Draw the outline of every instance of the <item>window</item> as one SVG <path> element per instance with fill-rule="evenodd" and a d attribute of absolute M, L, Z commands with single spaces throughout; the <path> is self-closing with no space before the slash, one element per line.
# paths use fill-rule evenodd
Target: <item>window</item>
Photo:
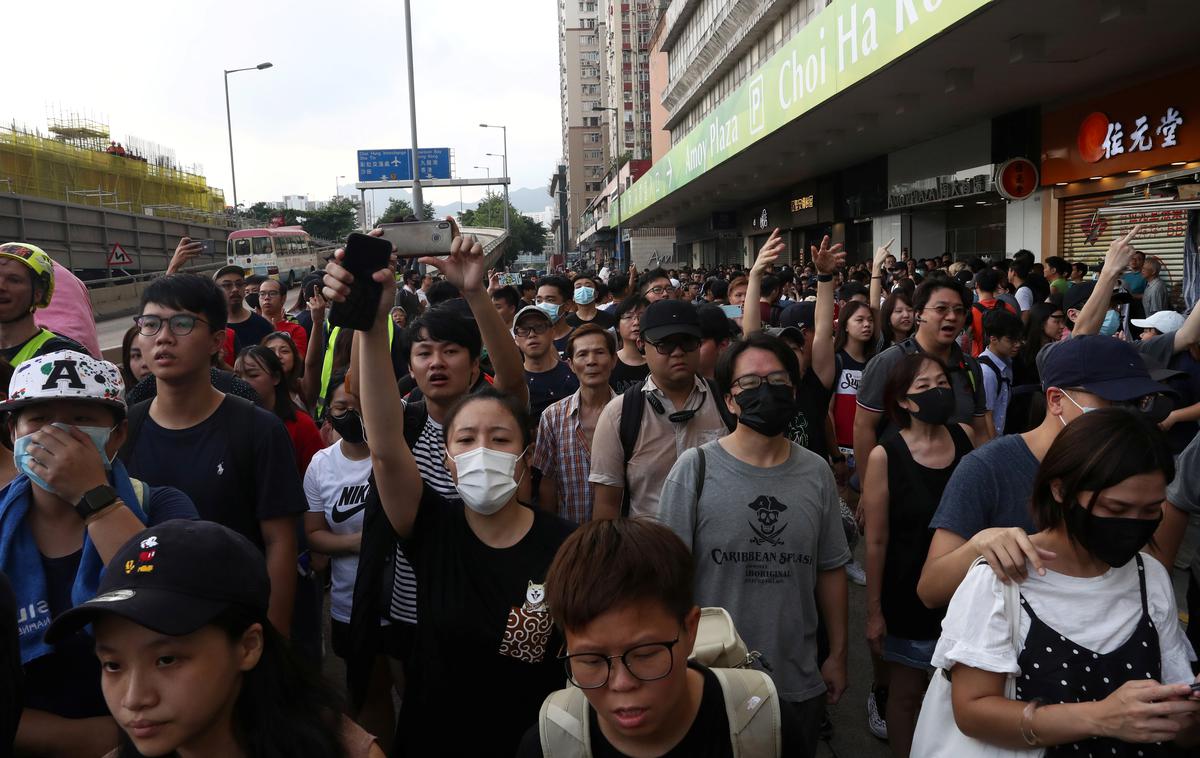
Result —
<path fill-rule="evenodd" d="M 585 160 L 600 160 L 602 157 L 602 151 L 598 150 L 583 150 L 583 156 Z"/>
<path fill-rule="evenodd" d="M 596 144 L 600 143 L 600 133 L 585 133 L 583 136 L 584 143 Z"/>
<path fill-rule="evenodd" d="M 585 182 L 585 192 L 600 192 L 602 183 L 600 182 Z"/>
<path fill-rule="evenodd" d="M 271 239 L 268 237 L 252 237 L 253 253 L 256 255 L 269 255 L 273 254 Z"/>
<path fill-rule="evenodd" d="M 251 255 L 251 242 L 249 238 L 241 238 L 233 240 L 233 255 L 238 257 Z"/>
<path fill-rule="evenodd" d="M 600 118 L 596 116 L 588 116 L 583 118 L 583 126 L 588 127 L 598 127 L 600 124 Z"/>

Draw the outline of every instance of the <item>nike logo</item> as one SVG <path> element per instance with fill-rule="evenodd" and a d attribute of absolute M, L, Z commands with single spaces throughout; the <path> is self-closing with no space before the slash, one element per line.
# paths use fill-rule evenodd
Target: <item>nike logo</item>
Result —
<path fill-rule="evenodd" d="M 343 487 L 342 493 L 332 509 L 331 518 L 334 523 L 341 523 L 351 518 L 365 508 L 365 502 L 369 489 L 369 484 L 351 485 Z"/>

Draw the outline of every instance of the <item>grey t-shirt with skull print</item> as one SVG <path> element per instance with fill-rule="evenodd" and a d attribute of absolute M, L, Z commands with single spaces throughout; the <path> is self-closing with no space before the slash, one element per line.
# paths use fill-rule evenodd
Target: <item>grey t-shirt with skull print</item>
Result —
<path fill-rule="evenodd" d="M 761 468 L 737 460 L 716 441 L 701 446 L 705 456 L 705 478 L 698 497 L 698 450 L 688 449 L 673 466 L 663 487 L 657 517 L 679 535 L 692 551 L 695 563 L 696 601 L 700 606 L 720 606 L 728 610 L 747 647 L 762 653 L 761 664 L 772 676 L 783 700 L 797 702 L 822 694 L 826 690 L 817 665 L 817 611 L 815 593 L 818 571 L 840 570 L 851 558 L 841 520 L 836 484 L 828 464 L 817 455 L 792 442 L 789 459 L 777 467 Z"/>

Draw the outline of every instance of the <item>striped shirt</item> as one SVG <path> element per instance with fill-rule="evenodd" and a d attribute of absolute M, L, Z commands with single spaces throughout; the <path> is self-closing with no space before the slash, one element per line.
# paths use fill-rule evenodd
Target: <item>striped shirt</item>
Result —
<path fill-rule="evenodd" d="M 412 451 L 425 486 L 429 487 L 449 500 L 460 500 L 452 477 L 444 463 L 446 455 L 442 425 L 431 417 L 427 417 L 425 425 Z M 413 624 L 417 623 L 417 590 L 415 574 L 401 547 L 397 544 L 395 558 L 395 567 L 389 611 L 389 619 L 396 621 Z"/>
<path fill-rule="evenodd" d="M 576 523 L 588 522 L 592 516 L 594 487 L 588 480 L 590 472 L 590 444 L 579 424 L 580 390 L 548 406 L 540 418 L 533 461 L 533 465 L 546 476 L 556 480 L 558 493 L 558 515 Z M 610 399 L 616 395 L 610 390 Z"/>

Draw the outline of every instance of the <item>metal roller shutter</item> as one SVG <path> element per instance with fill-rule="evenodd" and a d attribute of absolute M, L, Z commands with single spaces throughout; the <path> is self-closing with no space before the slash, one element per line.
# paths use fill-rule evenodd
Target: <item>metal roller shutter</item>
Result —
<path fill-rule="evenodd" d="M 1163 277 L 1170 285 L 1173 304 L 1180 305 L 1187 212 L 1175 198 L 1147 197 L 1142 193 L 1125 192 L 1068 199 L 1062 203 L 1062 250 L 1059 254 L 1070 262 L 1082 261 L 1090 265 L 1101 263 L 1109 245 L 1115 237 L 1126 234 L 1135 224 L 1142 227 L 1135 241 L 1136 248 L 1150 256 L 1157 256 L 1163 263 Z"/>

